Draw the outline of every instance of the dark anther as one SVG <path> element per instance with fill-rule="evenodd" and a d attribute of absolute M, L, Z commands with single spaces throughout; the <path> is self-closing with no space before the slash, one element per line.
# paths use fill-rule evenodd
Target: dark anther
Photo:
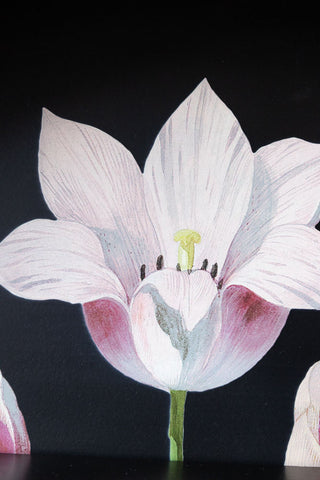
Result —
<path fill-rule="evenodd" d="M 146 275 L 145 274 L 146 266 L 147 265 L 143 264 L 140 269 L 140 277 L 142 281 L 144 279 Z"/>
<path fill-rule="evenodd" d="M 187 271 L 189 275 L 192 273 L 192 269 L 188 269 Z"/>
<path fill-rule="evenodd" d="M 179 263 L 177 263 L 176 268 L 177 271 L 181 271 L 181 267 Z"/>
<path fill-rule="evenodd" d="M 222 279 L 218 282 L 217 286 L 217 289 L 221 290 L 220 289 L 222 288 L 223 284 L 223 279 Z"/>
<path fill-rule="evenodd" d="M 201 270 L 206 270 L 208 265 L 208 259 L 205 259 L 202 264 Z"/>
<path fill-rule="evenodd" d="M 162 269 L 164 264 L 163 260 L 163 256 L 161 255 L 159 255 L 157 259 L 156 266 L 157 270 L 161 270 Z"/>
<path fill-rule="evenodd" d="M 217 275 L 218 269 L 218 264 L 216 263 L 213 265 L 212 266 L 210 274 L 213 279 L 215 279 Z"/>

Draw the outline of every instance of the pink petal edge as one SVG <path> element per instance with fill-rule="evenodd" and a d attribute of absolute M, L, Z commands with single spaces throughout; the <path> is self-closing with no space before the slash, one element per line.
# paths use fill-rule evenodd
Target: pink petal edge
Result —
<path fill-rule="evenodd" d="M 3 377 L 0 371 L 0 452 L 3 453 L 30 454 L 31 449 L 30 442 L 23 416 L 18 406 L 16 398 L 14 393 L 8 382 Z"/>
<path fill-rule="evenodd" d="M 167 391 L 167 387 L 159 383 L 144 366 L 137 354 L 133 339 L 127 307 L 119 302 L 112 299 L 103 298 L 92 302 L 84 303 L 83 309 L 86 325 L 94 343 L 100 352 L 111 365 L 125 375 L 130 377 L 139 382 Z"/>

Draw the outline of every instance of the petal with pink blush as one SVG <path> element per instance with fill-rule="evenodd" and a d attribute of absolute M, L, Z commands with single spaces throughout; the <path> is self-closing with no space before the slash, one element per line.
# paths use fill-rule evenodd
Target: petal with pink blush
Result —
<path fill-rule="evenodd" d="M 142 174 L 131 153 L 119 142 L 107 134 L 93 127 L 63 119 L 44 109 L 39 149 L 39 172 L 42 191 L 48 205 L 58 219 L 77 222 L 96 229 L 103 246 L 107 264 L 118 276 L 131 295 L 139 279 L 139 269 L 142 264 L 147 264 L 150 268 L 160 253 L 156 236 L 147 212 L 144 197 Z"/>
<path fill-rule="evenodd" d="M 83 310 L 87 327 L 93 341 L 100 352 L 111 365 L 125 375 L 130 377 L 137 381 L 160 389 L 167 390 L 167 387 L 159 383 L 146 368 L 139 357 L 137 353 L 133 339 L 128 312 L 126 306 L 112 299 L 101 299 L 83 304 Z"/>
<path fill-rule="evenodd" d="M 74 303 L 81 303 L 108 296 L 120 299 L 126 303 L 126 294 L 119 280 L 113 272 L 105 266 L 103 252 L 99 241 L 93 232 L 82 225 L 71 222 L 44 220 L 35 220 L 22 225 L 16 229 L 0 243 L 0 274 L 1 284 L 11 292 L 21 297 L 37 300 L 56 299 Z"/>
<path fill-rule="evenodd" d="M 189 229 L 197 231 L 201 236 L 201 242 L 196 248 L 194 265 L 199 268 L 206 257 L 212 264 L 217 263 L 222 267 L 230 244 L 246 213 L 250 198 L 253 175 L 253 155 L 250 146 L 237 121 L 232 113 L 211 89 L 208 83 L 205 79 L 176 110 L 162 128 L 146 161 L 144 173 L 147 205 L 160 237 L 162 250 L 165 255 L 165 266 L 175 267 L 177 259 L 177 247 L 172 240 L 175 233 L 181 229 Z"/>
<path fill-rule="evenodd" d="M 220 302 L 221 327 L 218 335 L 213 335 L 210 348 L 198 371 L 194 375 L 194 383 L 191 390 L 201 391 L 218 387 L 226 384 L 241 376 L 249 370 L 265 355 L 275 342 L 286 322 L 290 310 L 272 305 L 242 286 L 231 286 L 226 289 L 220 298 L 215 301 Z M 217 307 L 215 314 L 217 316 Z"/>
<path fill-rule="evenodd" d="M 308 309 L 320 309 L 320 232 L 313 228 L 299 225 L 285 225 L 273 229 L 267 236 L 257 254 L 228 280 L 229 284 L 243 285 L 268 301 L 287 308 Z"/>
<path fill-rule="evenodd" d="M 16 398 L 14 393 L 8 382 L 4 378 L 0 373 L 0 453 L 5 453 L 30 454 L 30 443 L 23 416 L 18 406 Z"/>

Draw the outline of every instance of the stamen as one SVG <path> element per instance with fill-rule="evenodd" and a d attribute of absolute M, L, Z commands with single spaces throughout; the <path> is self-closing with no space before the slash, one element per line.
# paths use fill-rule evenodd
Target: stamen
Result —
<path fill-rule="evenodd" d="M 208 259 L 205 259 L 202 264 L 201 270 L 206 270 L 208 265 Z"/>
<path fill-rule="evenodd" d="M 201 237 L 199 233 L 195 231 L 188 229 L 178 230 L 174 236 L 174 240 L 180 243 L 178 250 L 178 262 L 180 265 L 181 270 L 185 271 L 186 270 L 192 270 L 193 265 L 194 261 L 194 247 L 195 243 L 199 243 L 201 241 Z"/>
<path fill-rule="evenodd" d="M 156 266 L 157 270 L 161 270 L 162 269 L 164 264 L 163 260 L 163 256 L 161 255 L 159 255 L 157 259 Z"/>
<path fill-rule="evenodd" d="M 146 265 L 144 264 L 143 264 L 140 269 L 140 275 L 141 281 L 145 278 L 146 274 L 145 273 L 146 269 Z"/>
<path fill-rule="evenodd" d="M 220 290 L 222 288 L 223 284 L 223 279 L 219 280 L 219 281 L 217 285 L 217 289 Z"/>
<path fill-rule="evenodd" d="M 216 278 L 218 271 L 218 264 L 216 263 L 213 265 L 212 266 L 210 273 L 211 277 L 214 279 Z"/>
<path fill-rule="evenodd" d="M 181 271 L 181 267 L 179 263 L 177 263 L 176 268 L 177 271 Z"/>

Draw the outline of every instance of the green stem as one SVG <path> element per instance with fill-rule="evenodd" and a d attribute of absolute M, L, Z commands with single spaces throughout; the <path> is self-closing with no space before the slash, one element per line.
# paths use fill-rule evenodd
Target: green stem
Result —
<path fill-rule="evenodd" d="M 170 390 L 170 419 L 168 435 L 170 440 L 170 460 L 183 462 L 183 447 L 184 425 L 184 418 L 185 404 L 187 392 L 180 390 Z"/>

